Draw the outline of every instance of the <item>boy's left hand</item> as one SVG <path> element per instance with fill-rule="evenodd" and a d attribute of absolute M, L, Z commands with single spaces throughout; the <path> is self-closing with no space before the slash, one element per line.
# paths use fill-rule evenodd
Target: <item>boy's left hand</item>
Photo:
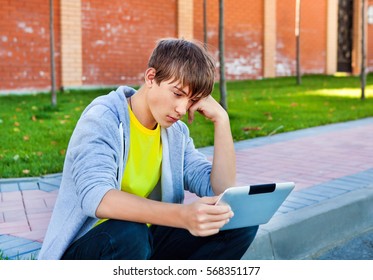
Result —
<path fill-rule="evenodd" d="M 228 119 L 228 115 L 227 113 L 221 105 L 210 95 L 209 96 L 200 100 L 191 106 L 188 111 L 188 123 L 192 123 L 194 119 L 194 115 L 196 111 L 198 112 L 205 117 L 215 123 L 222 119 Z"/>

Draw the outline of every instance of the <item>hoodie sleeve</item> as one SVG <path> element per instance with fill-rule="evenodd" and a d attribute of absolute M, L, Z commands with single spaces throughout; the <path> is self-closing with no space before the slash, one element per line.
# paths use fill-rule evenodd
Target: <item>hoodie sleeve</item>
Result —
<path fill-rule="evenodd" d="M 71 161 L 71 170 L 76 189 L 76 193 L 79 205 L 85 214 L 92 217 L 96 217 L 96 210 L 106 192 L 115 188 L 119 188 L 118 177 L 118 170 L 121 145 L 118 127 L 119 127 L 119 121 L 115 114 L 107 107 L 102 105 L 97 105 L 92 107 L 84 113 L 80 119 L 75 129 L 70 141 L 68 155 Z"/>

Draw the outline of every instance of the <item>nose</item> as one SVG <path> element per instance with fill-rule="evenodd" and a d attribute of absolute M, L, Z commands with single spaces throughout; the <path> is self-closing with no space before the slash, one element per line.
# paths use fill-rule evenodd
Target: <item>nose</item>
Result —
<path fill-rule="evenodd" d="M 181 100 L 176 104 L 175 109 L 175 110 L 179 116 L 180 117 L 184 116 L 186 113 L 189 107 L 189 102 L 188 98 L 186 98 Z"/>

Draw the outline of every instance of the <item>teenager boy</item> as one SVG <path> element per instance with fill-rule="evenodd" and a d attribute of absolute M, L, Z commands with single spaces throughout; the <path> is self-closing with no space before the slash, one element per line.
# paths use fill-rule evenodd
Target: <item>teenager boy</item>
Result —
<path fill-rule="evenodd" d="M 258 227 L 253 227 L 224 231 L 218 231 L 234 215 L 228 206 L 215 206 L 218 196 L 228 187 L 235 185 L 235 155 L 228 114 L 210 95 L 214 84 L 215 62 L 205 49 L 196 43 L 180 39 L 165 39 L 159 41 L 149 60 L 144 83 L 137 92 L 129 87 L 121 87 L 107 95 L 96 98 L 83 112 L 71 137 L 66 156 L 60 190 L 40 254 L 39 259 L 240 259 L 254 238 Z M 214 154 L 212 163 L 201 153 L 196 150 L 187 127 L 180 119 L 187 114 L 190 123 L 197 111 L 214 124 Z M 183 204 L 185 189 L 202 198 L 190 204 Z"/>

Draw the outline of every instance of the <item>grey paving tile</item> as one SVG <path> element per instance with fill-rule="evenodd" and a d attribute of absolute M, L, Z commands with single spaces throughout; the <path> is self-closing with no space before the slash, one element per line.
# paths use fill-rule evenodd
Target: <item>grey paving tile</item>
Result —
<path fill-rule="evenodd" d="M 286 200 L 287 201 L 296 203 L 308 206 L 314 204 L 318 202 L 318 200 L 310 199 L 309 197 L 305 197 L 297 196 L 290 194 Z"/>
<path fill-rule="evenodd" d="M 47 192 L 49 192 L 59 189 L 59 185 L 57 186 L 58 185 L 53 185 L 42 182 L 39 182 L 39 186 L 40 190 Z"/>
<path fill-rule="evenodd" d="M 4 243 L 8 242 L 13 241 L 14 237 L 7 235 L 0 235 L 0 247 L 1 249 L 1 245 Z"/>
<path fill-rule="evenodd" d="M 0 244 L 0 248 L 2 251 L 6 251 L 14 248 L 18 248 L 26 244 L 28 244 L 32 242 L 33 241 L 27 240 L 29 239 L 19 238 L 13 237 L 13 238 L 7 241 L 8 242 L 3 242 Z"/>
<path fill-rule="evenodd" d="M 316 201 L 318 203 L 323 200 L 328 199 L 326 196 L 321 196 L 317 194 L 307 193 L 306 194 L 303 190 L 299 190 L 301 191 L 294 192 L 291 194 L 292 196 L 307 199 L 312 201 Z"/>
<path fill-rule="evenodd" d="M 14 182 L 10 182 L 12 183 L 1 183 L 0 186 L 0 191 L 3 192 L 10 192 L 19 191 L 19 188 L 18 183 Z"/>
<path fill-rule="evenodd" d="M 318 185 L 313 187 L 312 187 L 301 190 L 305 193 L 307 193 L 321 196 L 329 198 L 331 198 L 342 194 L 347 192 L 349 191 L 341 189 L 330 187 L 329 187 L 322 185 Z"/>
<path fill-rule="evenodd" d="M 31 182 L 29 182 L 25 181 L 27 182 L 20 182 L 19 185 L 20 190 L 24 191 L 29 190 L 38 190 L 39 188 L 38 183 L 37 185 L 37 181 Z"/>
<path fill-rule="evenodd" d="M 16 237 L 9 235 L 0 235 L 0 248 L 2 252 L 4 257 L 11 259 L 35 259 L 41 247 L 41 243 L 23 238 Z"/>
<path fill-rule="evenodd" d="M 282 205 L 286 207 L 294 209 L 294 210 L 302 208 L 308 206 L 308 205 L 301 203 L 294 202 L 287 200 L 286 199 Z"/>
<path fill-rule="evenodd" d="M 324 185 L 325 187 L 339 189 L 347 191 L 351 191 L 367 186 L 367 185 L 358 184 L 349 182 L 348 181 L 338 180 L 338 179 L 333 182 L 329 184 Z"/>
<path fill-rule="evenodd" d="M 39 183 L 48 184 L 52 186 L 59 187 L 61 183 L 61 177 L 58 177 L 55 176 L 51 177 L 44 177 L 39 180 Z"/>
<path fill-rule="evenodd" d="M 32 258 L 32 255 L 37 253 L 40 249 L 41 247 L 41 243 L 37 242 L 31 242 L 33 243 L 26 244 L 19 247 L 6 250 L 3 251 L 4 255 L 5 256 L 6 256 L 10 259 L 19 259 Z"/>

